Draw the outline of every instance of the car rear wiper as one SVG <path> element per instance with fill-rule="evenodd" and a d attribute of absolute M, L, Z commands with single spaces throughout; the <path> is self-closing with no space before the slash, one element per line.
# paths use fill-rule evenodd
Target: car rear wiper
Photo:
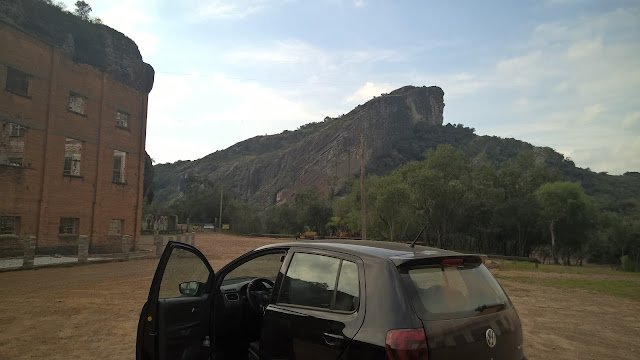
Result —
<path fill-rule="evenodd" d="M 481 312 L 491 308 L 498 307 L 504 307 L 506 304 L 503 302 L 499 303 L 491 304 L 484 304 L 477 307 L 474 311 L 479 312 Z"/>

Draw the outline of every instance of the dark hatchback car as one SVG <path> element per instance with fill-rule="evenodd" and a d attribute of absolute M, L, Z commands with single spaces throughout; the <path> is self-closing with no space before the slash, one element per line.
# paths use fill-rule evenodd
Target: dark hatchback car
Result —
<path fill-rule="evenodd" d="M 419 246 L 412 248 L 405 244 L 368 241 L 314 241 L 275 244 L 258 248 L 236 259 L 215 274 L 207 260 L 196 248 L 181 243 L 169 242 L 161 258 L 139 321 L 137 343 L 137 359 L 397 359 L 498 359 L 525 360 L 520 320 L 509 298 L 478 256 Z"/>

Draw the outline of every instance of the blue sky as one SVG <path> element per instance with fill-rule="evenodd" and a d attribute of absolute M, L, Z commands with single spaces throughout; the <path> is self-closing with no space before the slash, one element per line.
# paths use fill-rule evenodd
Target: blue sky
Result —
<path fill-rule="evenodd" d="M 438 85 L 445 91 L 445 122 L 475 127 L 477 134 L 517 138 L 539 146 L 550 146 L 573 160 L 576 165 L 614 174 L 640 170 L 640 1 L 547 0 L 511 1 L 243 0 L 224 1 L 217 0 L 168 1 L 92 0 L 93 14 L 137 42 L 145 61 L 157 70 L 148 106 L 147 151 L 159 163 L 199 158 L 256 135 L 275 134 L 329 116 L 342 114 L 377 95 L 405 85 Z M 66 0 L 70 10 L 74 1 Z"/>

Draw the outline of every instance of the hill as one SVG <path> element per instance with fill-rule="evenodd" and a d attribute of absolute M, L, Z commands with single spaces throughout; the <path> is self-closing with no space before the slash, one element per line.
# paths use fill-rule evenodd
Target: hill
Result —
<path fill-rule="evenodd" d="M 366 145 L 367 173 L 382 175 L 409 161 L 422 159 L 425 151 L 446 142 L 460 149 L 471 159 L 487 159 L 496 166 L 514 159 L 522 150 L 534 150 L 538 159 L 562 174 L 568 180 L 581 182 L 587 193 L 606 202 L 613 202 L 632 197 L 640 200 L 640 173 L 630 173 L 614 176 L 576 167 L 572 161 L 548 147 L 536 147 L 520 140 L 476 135 L 473 129 L 458 125 L 443 125 L 444 92 L 438 87 L 422 87 L 407 86 L 373 99 L 338 118 L 326 118 L 321 122 L 307 124 L 294 131 L 285 131 L 280 134 L 254 137 L 195 161 L 183 161 L 155 166 L 155 200 L 165 205 L 178 196 L 184 186 L 186 174 L 203 175 L 220 182 L 239 199 L 261 208 L 266 208 L 290 198 L 301 189 L 314 184 L 323 192 L 339 188 L 344 181 L 359 174 L 360 138 L 364 134 Z"/>

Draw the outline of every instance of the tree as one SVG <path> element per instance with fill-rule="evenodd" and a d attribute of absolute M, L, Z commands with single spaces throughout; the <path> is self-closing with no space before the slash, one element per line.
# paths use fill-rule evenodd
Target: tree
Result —
<path fill-rule="evenodd" d="M 553 172 L 540 161 L 538 161 L 533 151 L 527 150 L 519 153 L 515 160 L 502 166 L 498 173 L 497 186 L 503 193 L 504 198 L 496 204 L 495 211 L 493 212 L 496 225 L 500 230 L 498 235 L 501 239 L 503 247 L 502 252 L 509 255 L 528 256 L 532 247 L 538 245 L 542 236 L 538 224 L 540 216 L 540 208 L 534 194 L 539 187 L 547 182 L 559 180 L 559 175 Z"/>
<path fill-rule="evenodd" d="M 184 180 L 184 186 L 180 197 L 173 201 L 170 207 L 174 214 L 178 215 L 180 221 L 185 221 L 190 218 L 191 223 L 197 222 L 206 223 L 213 223 L 216 218 L 220 219 L 220 187 L 211 179 L 205 176 L 201 176 L 188 173 Z M 223 214 L 224 220 L 229 221 L 228 215 L 225 211 L 230 202 L 231 198 L 226 192 L 223 197 Z"/>
<path fill-rule="evenodd" d="M 261 232 L 262 228 L 262 223 L 258 215 L 257 209 L 245 203 L 231 198 L 223 214 L 223 217 L 227 218 L 229 222 L 231 230 L 235 233 L 242 234 L 249 234 Z"/>
<path fill-rule="evenodd" d="M 264 217 L 264 222 L 265 231 L 268 233 L 294 234 L 300 231 L 300 227 L 298 224 L 297 213 L 294 207 L 289 203 L 284 203 L 272 207 L 266 210 Z"/>
<path fill-rule="evenodd" d="M 451 234 L 457 229 L 467 211 L 471 167 L 467 158 L 461 151 L 448 144 L 440 144 L 435 150 L 431 149 L 426 152 L 426 161 L 408 163 L 399 170 L 399 174 L 407 183 L 413 195 L 412 203 L 415 204 L 416 210 L 423 215 L 423 223 L 427 220 L 429 230 L 435 237 L 437 247 L 450 247 L 452 243 Z"/>
<path fill-rule="evenodd" d="M 343 229 L 353 233 L 359 233 L 361 229 L 361 218 L 360 209 L 361 205 L 360 198 L 360 182 L 350 179 L 345 182 L 345 188 L 349 190 L 346 195 L 335 200 L 333 204 L 333 214 L 341 219 L 342 223 Z"/>
<path fill-rule="evenodd" d="M 75 6 L 74 14 L 83 20 L 88 21 L 90 21 L 90 14 L 92 10 L 91 6 L 83 0 L 78 0 L 80 1 L 76 1 Z"/>
<path fill-rule="evenodd" d="M 374 225 L 378 222 L 383 222 L 386 231 L 381 234 L 384 238 L 388 233 L 388 241 L 393 241 L 397 240 L 397 234 L 406 228 L 408 220 L 408 213 L 412 210 L 411 201 L 411 197 L 409 188 L 396 173 L 385 177 L 379 177 L 375 176 L 370 178 L 366 186 L 369 191 L 367 195 L 367 205 L 368 211 L 375 213 Z"/>
<path fill-rule="evenodd" d="M 536 192 L 535 196 L 542 209 L 542 215 L 549 227 L 549 232 L 551 239 L 551 255 L 555 263 L 558 263 L 557 235 L 563 235 L 560 239 L 562 243 L 564 254 L 565 264 L 567 264 L 571 257 L 571 251 L 577 247 L 581 247 L 586 241 L 585 237 L 593 219 L 593 205 L 591 200 L 585 193 L 580 183 L 564 182 L 553 182 L 542 185 Z"/>
<path fill-rule="evenodd" d="M 294 197 L 294 206 L 297 212 L 300 227 L 298 231 L 303 231 L 305 226 L 306 226 L 320 234 L 324 232 L 326 224 L 330 221 L 332 214 L 331 208 L 323 198 L 319 190 L 316 186 L 309 186 L 297 192 Z"/>

